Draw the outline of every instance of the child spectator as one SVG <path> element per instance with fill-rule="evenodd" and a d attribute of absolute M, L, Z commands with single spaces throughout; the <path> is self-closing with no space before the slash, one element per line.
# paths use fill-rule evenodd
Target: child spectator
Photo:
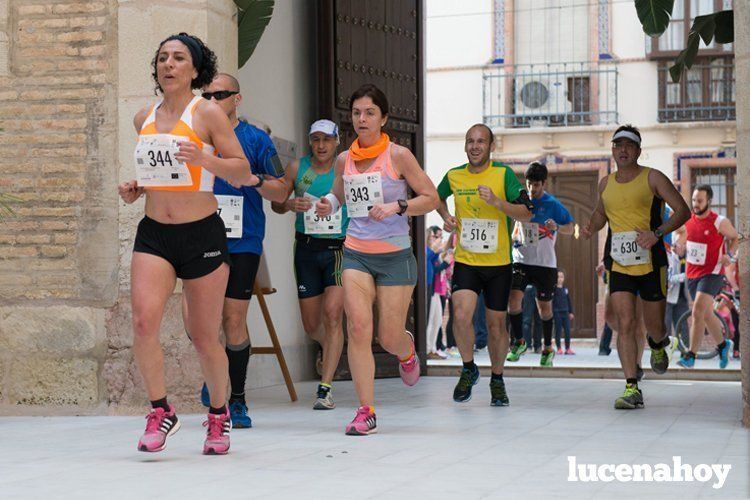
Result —
<path fill-rule="evenodd" d="M 562 354 L 561 341 L 561 330 L 565 329 L 565 355 L 575 355 L 574 351 L 570 347 L 570 323 L 574 318 L 571 301 L 568 290 L 564 285 L 565 276 L 563 270 L 558 270 L 557 286 L 554 293 L 553 304 L 553 309 L 555 328 L 555 337 L 557 349 L 557 354 Z"/>

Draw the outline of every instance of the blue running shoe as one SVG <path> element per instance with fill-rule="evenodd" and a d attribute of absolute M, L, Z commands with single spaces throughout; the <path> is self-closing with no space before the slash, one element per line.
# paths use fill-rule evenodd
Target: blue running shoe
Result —
<path fill-rule="evenodd" d="M 201 390 L 201 402 L 204 407 L 210 407 L 210 397 L 209 392 L 207 386 L 204 381 L 204 383 Z"/>
<path fill-rule="evenodd" d="M 241 428 L 252 428 L 252 422 L 247 413 L 248 409 L 244 402 L 236 400 L 231 402 L 229 406 L 230 418 L 232 424 L 232 428 L 236 429 Z"/>
<path fill-rule="evenodd" d="M 733 341 L 727 338 L 725 342 L 725 347 L 719 351 L 719 358 L 720 356 L 719 365 L 720 369 L 725 369 L 729 362 L 729 357 L 733 350 Z"/>
<path fill-rule="evenodd" d="M 694 368 L 695 362 L 695 358 L 693 357 L 685 357 L 683 356 L 678 362 L 677 364 L 682 367 L 685 368 Z"/>

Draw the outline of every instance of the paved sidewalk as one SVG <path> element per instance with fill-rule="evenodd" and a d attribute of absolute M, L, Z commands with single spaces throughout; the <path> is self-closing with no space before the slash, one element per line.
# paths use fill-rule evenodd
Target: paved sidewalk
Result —
<path fill-rule="evenodd" d="M 233 431 L 230 455 L 222 457 L 201 456 L 203 415 L 181 415 L 183 426 L 161 454 L 137 453 L 136 442 L 145 424 L 143 417 L 0 417 L 0 498 L 203 498 L 384 498 L 467 498 L 694 498 L 700 497 L 747 498 L 750 494 L 748 471 L 750 466 L 749 431 L 740 427 L 741 399 L 739 383 L 644 381 L 646 409 L 628 412 L 612 410 L 613 399 L 623 390 L 622 382 L 608 380 L 506 379 L 512 406 L 505 408 L 490 408 L 486 377 L 481 379 L 470 402 L 458 405 L 450 400 L 455 378 L 425 377 L 413 388 L 404 387 L 399 379 L 377 380 L 379 434 L 366 437 L 344 436 L 343 427 L 353 417 L 355 401 L 352 383 L 336 383 L 334 392 L 339 408 L 329 412 L 311 411 L 315 382 L 297 384 L 302 401 L 290 404 L 283 386 L 250 392 L 254 428 Z M 668 483 L 568 482 L 568 456 L 576 456 L 578 463 L 613 464 L 672 464 L 672 456 L 681 456 L 684 464 L 724 463 L 733 465 L 725 485 L 721 490 L 713 490 L 710 483 Z"/>

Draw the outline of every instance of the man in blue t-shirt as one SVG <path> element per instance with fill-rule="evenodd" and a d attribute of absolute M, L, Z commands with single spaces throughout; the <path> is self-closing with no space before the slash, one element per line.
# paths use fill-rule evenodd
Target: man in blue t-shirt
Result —
<path fill-rule="evenodd" d="M 286 196 L 286 187 L 281 177 L 283 172 L 277 152 L 268 134 L 254 126 L 238 119 L 237 110 L 242 98 L 238 81 L 231 75 L 220 73 L 203 91 L 203 97 L 216 103 L 228 116 L 253 172 L 259 179 L 253 186 L 245 186 L 238 189 L 219 177 L 215 179 L 214 190 L 219 206 L 219 214 L 224 222 L 227 234 L 231 265 L 222 314 L 222 328 L 225 335 L 231 391 L 229 401 L 230 416 L 233 428 L 246 428 L 252 425 L 248 415 L 244 392 L 250 352 L 250 341 L 247 326 L 247 314 L 263 248 L 262 244 L 265 233 L 265 219 L 262 197 L 272 201 L 283 201 Z M 205 406 L 209 401 L 207 388 L 204 384 L 201 396 Z"/>
<path fill-rule="evenodd" d="M 508 311 L 514 343 L 508 356 L 507 361 L 517 361 L 527 348 L 522 333 L 522 300 L 527 284 L 533 284 L 537 289 L 536 300 L 541 319 L 544 344 L 540 362 L 541 366 L 551 367 L 555 352 L 552 346 L 553 315 L 552 302 L 557 282 L 557 263 L 555 249 L 557 233 L 570 235 L 574 232 L 573 220 L 567 209 L 553 196 L 545 191 L 548 174 L 546 166 L 537 162 L 532 162 L 525 172 L 526 186 L 533 203 L 532 215 L 529 221 L 516 223 L 513 234 L 513 276 Z"/>

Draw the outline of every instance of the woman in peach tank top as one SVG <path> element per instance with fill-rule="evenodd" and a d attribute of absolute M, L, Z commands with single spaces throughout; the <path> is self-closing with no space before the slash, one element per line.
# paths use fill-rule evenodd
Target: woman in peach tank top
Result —
<path fill-rule="evenodd" d="M 213 194 L 213 177 L 219 176 L 238 185 L 251 185 L 257 182 L 226 115 L 215 103 L 194 96 L 193 91 L 211 82 L 217 72 L 215 55 L 199 38 L 181 33 L 169 37 L 161 43 L 152 63 L 155 84 L 162 97 L 156 104 L 144 108 L 135 115 L 134 124 L 139 136 L 135 154 L 136 179 L 120 184 L 117 189 L 124 202 L 132 203 L 146 193 L 145 214 L 138 227 L 131 264 L 131 296 L 134 337 L 133 350 L 152 408 L 147 417 L 146 429 L 138 444 L 138 451 L 157 452 L 164 449 L 167 437 L 175 433 L 180 425 L 173 406 L 167 403 L 164 357 L 159 338 L 159 330 L 166 303 L 173 292 L 177 278 L 183 279 L 183 290 L 191 313 L 186 328 L 192 337 L 211 396 L 211 407 L 206 424 L 208 431 L 203 450 L 205 454 L 225 454 L 229 448 L 229 415 L 226 408 L 227 358 L 219 339 L 222 307 L 229 271 L 225 228 L 217 213 L 217 202 Z"/>
<path fill-rule="evenodd" d="M 409 305 L 417 277 L 416 260 L 412 251 L 409 231 L 408 216 L 420 216 L 436 209 L 439 202 L 435 186 L 422 169 L 409 149 L 393 143 L 382 130 L 388 119 L 388 102 L 386 97 L 375 85 L 367 84 L 358 89 L 350 98 L 350 109 L 357 138 L 348 151 L 340 154 L 335 162 L 335 178 L 332 191 L 316 204 L 318 214 L 324 216 L 336 211 L 345 201 L 350 219 L 345 242 L 343 269 L 343 283 L 347 321 L 348 343 L 347 355 L 354 385 L 360 400 L 360 405 L 352 422 L 346 426 L 346 435 L 367 435 L 377 431 L 374 403 L 374 380 L 375 368 L 372 350 L 373 326 L 373 302 L 378 306 L 378 340 L 385 350 L 398 357 L 400 374 L 405 385 L 414 385 L 419 379 L 419 360 L 416 354 L 413 336 L 404 329 Z M 409 188 L 414 192 L 414 197 L 407 200 Z"/>

